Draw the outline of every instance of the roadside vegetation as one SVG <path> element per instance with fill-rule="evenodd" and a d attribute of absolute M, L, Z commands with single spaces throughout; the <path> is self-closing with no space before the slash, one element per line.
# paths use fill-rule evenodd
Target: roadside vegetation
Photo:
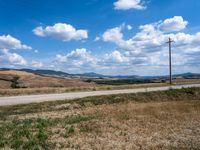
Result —
<path fill-rule="evenodd" d="M 136 84 L 118 85 L 98 85 L 87 87 L 66 87 L 68 88 L 62 87 L 57 88 L 59 87 L 50 88 L 52 87 L 42 88 L 24 88 L 6 89 L 0 89 L 0 96 L 14 96 L 23 95 L 40 94 L 44 94 L 59 93 L 74 92 L 85 91 L 89 91 L 106 90 L 110 90 L 127 89 L 142 88 L 149 87 L 153 87 L 166 86 L 169 84 L 159 83 L 149 83 L 147 84 Z"/>
<path fill-rule="evenodd" d="M 154 83 L 158 83 L 158 82 L 151 80 L 141 80 L 137 79 L 139 80 L 133 79 L 89 79 L 85 81 L 88 82 L 93 82 L 99 85 L 124 85 L 137 84 L 141 84 Z M 162 83 L 165 83 L 166 82 L 164 79 Z M 160 80 L 159 82 L 161 83 Z"/>
<path fill-rule="evenodd" d="M 16 96 L 23 95 L 42 94 L 48 94 L 61 93 L 74 92 L 89 91 L 108 90 L 115 90 L 126 89 L 145 88 L 154 87 L 169 86 L 169 84 L 167 83 L 139 83 L 135 84 L 135 83 L 130 84 L 120 83 L 116 83 L 115 85 L 101 84 L 99 84 L 87 87 L 53 87 L 35 88 L 16 88 L 16 87 L 13 89 L 0 89 L 0 96 Z M 193 82 L 187 82 L 185 83 L 183 82 L 182 84 L 193 84 Z M 178 85 L 181 83 L 174 83 L 174 85 Z M 12 84 L 12 86 L 15 86 L 17 84 Z M 200 83 L 200 82 L 194 82 L 195 83 Z"/>
<path fill-rule="evenodd" d="M 0 107 L 0 149 L 72 149 L 200 149 L 200 88 L 187 88 L 189 89 L 173 90 L 149 93 L 127 94 L 91 97 L 73 100 L 38 103 L 22 105 Z"/>

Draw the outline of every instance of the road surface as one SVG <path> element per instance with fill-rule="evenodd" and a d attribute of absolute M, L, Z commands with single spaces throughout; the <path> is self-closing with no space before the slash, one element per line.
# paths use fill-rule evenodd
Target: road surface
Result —
<path fill-rule="evenodd" d="M 179 85 L 160 87 L 143 88 L 133 89 L 114 90 L 99 91 L 81 92 L 62 93 L 60 94 L 49 94 L 35 95 L 19 96 L 1 97 L 0 98 L 0 106 L 13 105 L 21 104 L 36 103 L 48 101 L 65 100 L 71 100 L 73 99 L 86 97 L 93 96 L 107 95 L 120 94 L 131 93 L 148 92 L 159 91 L 163 91 L 171 89 L 177 89 L 193 87 L 200 87 L 200 84 L 192 84 L 188 85 Z"/>

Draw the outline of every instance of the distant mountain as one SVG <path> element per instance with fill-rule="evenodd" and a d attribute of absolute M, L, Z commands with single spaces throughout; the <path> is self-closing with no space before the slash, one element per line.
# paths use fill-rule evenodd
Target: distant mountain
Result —
<path fill-rule="evenodd" d="M 42 70 L 24 69 L 16 69 L 0 68 L 0 70 L 16 70 L 23 71 L 36 74 L 48 76 L 53 76 L 68 77 L 72 77 L 89 78 L 110 78 L 123 79 L 140 80 L 155 80 L 157 79 L 164 80 L 168 79 L 168 75 L 164 76 L 145 76 L 129 75 L 125 76 L 121 75 L 115 76 L 109 75 L 105 75 L 99 74 L 92 72 L 80 74 L 71 74 L 64 72 L 60 71 L 48 70 Z M 173 78 L 179 78 L 196 79 L 200 79 L 200 74 L 194 73 L 192 73 L 188 72 L 190 73 L 179 74 L 173 75 Z"/>
<path fill-rule="evenodd" d="M 31 73 L 43 75 L 54 76 L 68 77 L 72 75 L 69 74 L 61 71 L 47 70 L 39 70 L 25 69 L 20 69 L 20 71 L 23 71 Z"/>
<path fill-rule="evenodd" d="M 76 74 L 71 74 L 74 76 L 86 77 L 97 78 L 102 78 L 109 77 L 101 74 L 99 74 L 92 72 L 88 72 L 90 73 Z"/>
<path fill-rule="evenodd" d="M 179 78 L 177 77 L 187 78 L 191 79 L 191 78 L 195 79 L 199 79 L 200 78 L 200 74 L 195 73 L 191 73 L 189 72 L 187 73 L 174 75 L 174 77 Z"/>

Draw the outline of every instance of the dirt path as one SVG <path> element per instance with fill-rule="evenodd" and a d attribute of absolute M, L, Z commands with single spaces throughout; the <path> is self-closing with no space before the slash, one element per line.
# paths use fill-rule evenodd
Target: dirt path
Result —
<path fill-rule="evenodd" d="M 63 94 L 48 94 L 36 95 L 20 96 L 4 97 L 0 97 L 0 106 L 11 105 L 21 104 L 36 103 L 48 101 L 63 100 L 73 100 L 73 99 L 86 97 L 93 96 L 107 95 L 120 94 L 131 93 L 148 92 L 159 91 L 163 91 L 171 89 L 177 89 L 193 87 L 200 87 L 200 84 L 191 84 L 189 85 L 178 85 L 172 86 L 158 87 L 144 88 L 132 89 L 114 90 L 99 91 L 83 92 L 61 93 Z"/>

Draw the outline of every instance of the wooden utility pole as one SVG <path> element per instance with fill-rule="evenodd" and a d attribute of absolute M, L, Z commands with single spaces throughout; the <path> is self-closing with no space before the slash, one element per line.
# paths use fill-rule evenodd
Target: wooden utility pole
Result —
<path fill-rule="evenodd" d="M 170 84 L 172 84 L 172 60 L 171 57 L 172 59 L 171 52 L 171 43 L 174 42 L 170 37 L 168 42 L 167 42 L 169 45 L 169 76 Z"/>

